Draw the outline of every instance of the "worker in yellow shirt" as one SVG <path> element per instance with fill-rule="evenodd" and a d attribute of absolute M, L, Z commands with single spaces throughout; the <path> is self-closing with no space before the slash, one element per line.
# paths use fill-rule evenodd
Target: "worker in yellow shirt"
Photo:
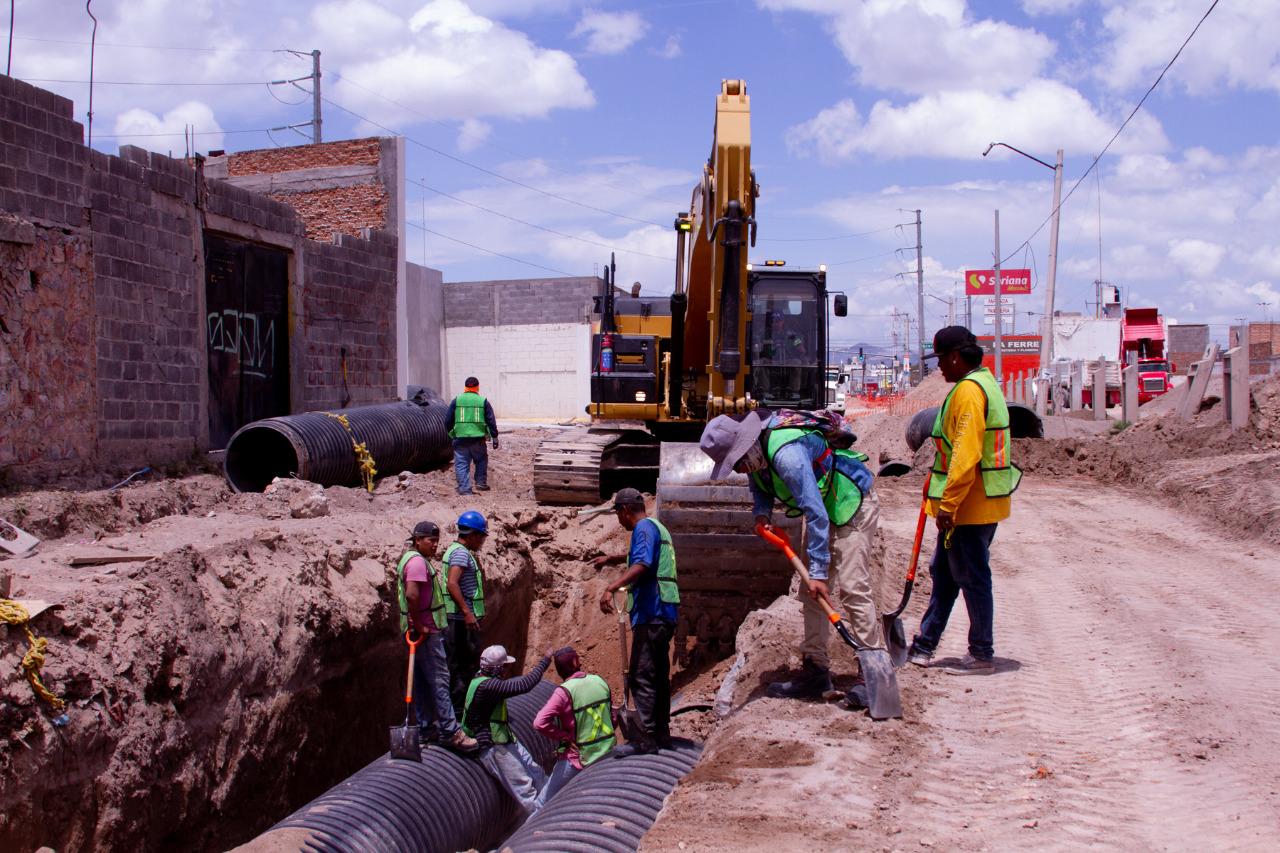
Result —
<path fill-rule="evenodd" d="M 992 577 L 988 552 L 999 521 L 1010 517 L 1011 495 L 1020 481 L 1021 471 L 1012 463 L 1008 407 L 994 375 L 982 365 L 983 352 L 972 333 L 963 326 L 948 326 L 935 333 L 933 353 L 925 358 L 936 358 L 945 380 L 955 384 L 938 413 L 931 433 L 937 452 L 929 480 L 927 513 L 937 521 L 938 541 L 930 566 L 933 587 L 928 607 L 909 651 L 908 662 L 928 668 L 958 595 L 963 594 L 969 618 L 968 654 L 943 670 L 953 675 L 984 675 L 994 673 Z"/>

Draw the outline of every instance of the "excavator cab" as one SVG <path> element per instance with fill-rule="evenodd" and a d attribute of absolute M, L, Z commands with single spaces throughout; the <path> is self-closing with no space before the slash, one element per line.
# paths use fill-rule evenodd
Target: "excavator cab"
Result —
<path fill-rule="evenodd" d="M 826 296 L 821 273 L 781 273 L 752 270 L 748 276 L 750 315 L 748 330 L 750 372 L 748 390 L 758 405 L 767 408 L 816 409 L 825 406 L 826 326 L 825 322 Z"/>

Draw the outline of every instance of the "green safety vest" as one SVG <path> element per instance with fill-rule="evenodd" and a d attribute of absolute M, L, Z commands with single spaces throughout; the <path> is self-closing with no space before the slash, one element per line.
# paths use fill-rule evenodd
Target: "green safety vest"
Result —
<path fill-rule="evenodd" d="M 985 398 L 985 429 L 980 466 L 980 471 L 985 494 L 989 499 L 1010 496 L 1018 485 L 1022 476 L 1021 471 L 1010 459 L 1010 421 L 1006 402 L 990 370 L 984 367 L 974 371 L 961 379 L 951 391 L 937 414 L 931 434 L 937 449 L 929 481 L 928 496 L 933 499 L 941 499 L 946 483 L 952 452 L 952 443 L 943 430 L 952 397 L 962 382 L 972 381 L 982 390 Z"/>
<path fill-rule="evenodd" d="M 442 559 L 444 571 L 449 572 L 449 561 L 451 556 L 455 551 L 460 549 L 466 552 L 470 558 L 475 571 L 476 579 L 476 591 L 471 600 L 472 612 L 478 620 L 485 615 L 484 602 L 483 576 L 479 563 L 474 554 L 459 542 L 454 542 L 447 549 Z M 460 613 L 457 603 L 453 599 L 451 595 L 446 595 L 445 600 L 446 614 L 456 614 Z"/>
<path fill-rule="evenodd" d="M 455 400 L 454 421 L 448 433 L 451 438 L 469 438 L 484 437 L 489 433 L 484 414 L 486 399 L 480 395 L 469 391 L 458 396 Z"/>
<path fill-rule="evenodd" d="M 839 471 L 833 458 L 830 471 L 824 471 L 821 464 L 828 456 L 838 456 L 864 463 L 870 458 L 856 451 L 843 449 L 833 449 L 828 446 L 827 452 L 814 463 L 813 470 L 829 521 L 838 526 L 846 524 L 859 510 L 863 497 L 861 489 L 844 473 Z M 787 517 L 796 517 L 803 514 L 789 490 L 773 468 L 774 455 L 784 446 L 799 439 L 809 432 L 821 435 L 821 430 L 799 427 L 766 430 L 766 456 L 769 464 L 767 481 L 761 471 L 751 472 L 751 478 L 762 491 L 775 497 L 785 508 Z"/>
<path fill-rule="evenodd" d="M 657 580 L 660 601 L 670 604 L 680 604 L 680 599 L 677 582 L 676 560 L 669 532 L 662 524 L 655 519 L 650 518 L 658 529 L 660 536 L 660 542 L 658 552 Z M 634 602 L 631 584 L 628 588 L 626 608 L 629 613 L 633 608 Z"/>
<path fill-rule="evenodd" d="M 578 748 L 580 763 L 585 767 L 611 751 L 616 744 L 611 711 L 611 694 L 607 683 L 598 675 L 589 674 L 579 678 L 570 678 L 561 685 L 570 698 L 575 722 L 575 743 Z"/>
<path fill-rule="evenodd" d="M 493 743 L 498 744 L 510 743 L 514 741 L 514 737 L 509 726 L 506 700 L 502 699 L 495 707 L 491 714 L 489 722 L 490 732 Z M 464 709 L 463 720 L 463 730 L 470 736 L 474 737 L 476 733 L 467 726 L 465 721 L 476 692 L 479 685 L 488 680 L 489 676 L 477 676 L 471 682 L 468 688 Z"/>
<path fill-rule="evenodd" d="M 442 629 L 446 626 L 447 618 L 444 610 L 446 597 L 442 571 L 437 571 L 428 559 L 427 563 L 431 580 L 432 590 L 430 608 L 433 623 L 437 629 Z M 417 550 L 411 549 L 402 556 L 397 567 L 398 592 L 400 611 L 400 630 L 402 634 L 409 629 L 407 592 L 404 574 L 407 563 L 414 556 L 421 556 Z"/>

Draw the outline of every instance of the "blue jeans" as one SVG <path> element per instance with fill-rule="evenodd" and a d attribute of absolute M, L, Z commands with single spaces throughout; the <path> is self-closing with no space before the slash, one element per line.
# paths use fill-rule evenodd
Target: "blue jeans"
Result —
<path fill-rule="evenodd" d="M 483 438 L 477 439 L 455 439 L 453 444 L 455 476 L 459 493 L 466 494 L 472 493 L 471 475 L 470 468 L 472 459 L 475 463 L 475 481 L 477 485 L 487 486 L 487 449 Z"/>
<path fill-rule="evenodd" d="M 450 675 L 447 663 L 443 633 L 426 633 L 418 648 L 415 659 L 414 692 L 414 709 L 420 727 L 424 730 L 436 729 L 441 740 L 451 738 L 460 727 L 455 715 L 449 688 Z"/>
<path fill-rule="evenodd" d="M 931 654 L 935 651 L 944 631 L 957 596 L 962 592 L 969 618 L 969 653 L 979 660 L 990 660 L 994 658 L 993 635 L 994 610 L 991 572 L 989 562 L 989 548 L 998 524 L 961 525 L 954 528 L 949 549 L 944 547 L 945 534 L 940 530 L 930 568 L 933 584 L 931 597 L 914 643 L 921 650 Z"/>
<path fill-rule="evenodd" d="M 533 813 L 538 811 L 560 790 L 582 770 L 574 766 L 572 762 L 565 757 L 561 757 L 555 763 L 545 785 L 540 792 L 534 803 Z"/>
<path fill-rule="evenodd" d="M 546 782 L 546 774 L 522 744 L 516 742 L 505 744 L 496 744 L 482 752 L 480 758 L 481 763 L 495 779 L 499 781 L 519 804 L 526 816 L 533 813 L 539 793 Z"/>

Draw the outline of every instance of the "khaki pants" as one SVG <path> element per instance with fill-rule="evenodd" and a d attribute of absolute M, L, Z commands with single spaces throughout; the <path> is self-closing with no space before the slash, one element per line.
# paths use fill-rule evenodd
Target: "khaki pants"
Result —
<path fill-rule="evenodd" d="M 870 558 L 878 525 L 879 503 L 874 490 L 865 497 L 857 515 L 845 526 L 832 528 L 830 542 L 831 559 L 827 581 L 833 603 L 858 643 L 871 648 L 884 648 L 880 622 L 875 609 L 870 576 Z M 830 667 L 828 645 L 831 633 L 831 624 L 820 604 L 812 600 L 802 584 L 799 591 L 804 616 L 804 636 L 800 646 L 800 652 L 822 667 Z"/>

